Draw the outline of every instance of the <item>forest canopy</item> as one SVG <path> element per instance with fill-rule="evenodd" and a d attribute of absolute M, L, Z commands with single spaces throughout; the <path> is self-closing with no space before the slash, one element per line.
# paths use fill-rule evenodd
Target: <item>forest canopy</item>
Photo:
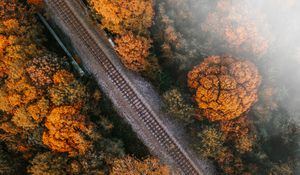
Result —
<path fill-rule="evenodd" d="M 110 117 L 117 114 L 105 114 L 105 105 L 101 105 L 102 97 L 100 89 L 95 85 L 94 81 L 86 77 L 80 77 L 71 67 L 68 60 L 60 50 L 51 48 L 55 44 L 35 15 L 38 10 L 42 13 L 43 1 L 2 0 L 0 4 L 0 126 L 1 133 L 0 138 L 1 143 L 0 158 L 1 162 L 0 174 L 110 174 L 114 171 L 126 172 L 126 167 L 118 167 L 118 170 L 113 170 L 116 161 L 123 161 L 127 159 L 122 139 L 111 135 L 114 125 Z M 169 172 L 168 167 L 164 165 L 157 158 L 149 157 L 145 162 L 133 156 L 129 158 L 137 162 L 141 169 L 147 172 L 152 167 L 162 168 L 164 172 Z M 146 54 L 149 46 L 146 46 Z M 108 107 L 110 111 L 113 107 Z M 149 162 L 153 164 L 148 166 Z"/>
<path fill-rule="evenodd" d="M 262 1 L 240 0 L 87 0 L 84 2 L 96 28 L 105 32 L 125 68 L 150 81 L 161 97 L 161 109 L 164 117 L 173 123 L 178 137 L 199 160 L 209 160 L 218 174 L 235 175 L 287 175 L 300 174 L 300 93 L 299 89 L 300 39 L 300 3 L 295 0 L 268 0 Z M 36 16 L 37 11 L 51 21 L 43 0 L 0 0 L 0 174 L 50 174 L 151 175 L 159 175 L 174 174 L 175 170 L 167 165 L 151 153 L 116 112 L 106 94 L 102 93 L 93 77 L 88 74 L 80 76 L 71 65 L 69 59 Z"/>

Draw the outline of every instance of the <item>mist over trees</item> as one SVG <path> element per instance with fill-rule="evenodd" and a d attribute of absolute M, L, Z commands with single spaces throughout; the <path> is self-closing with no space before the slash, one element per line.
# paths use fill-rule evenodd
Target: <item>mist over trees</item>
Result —
<path fill-rule="evenodd" d="M 300 160 L 300 93 L 299 89 L 300 39 L 300 3 L 295 0 L 268 0 L 264 1 L 236 0 L 128 0 L 121 1 L 109 0 L 87 0 L 86 4 L 99 29 L 103 29 L 114 43 L 116 51 L 125 67 L 149 80 L 155 86 L 164 103 L 163 110 L 186 132 L 189 148 L 195 151 L 200 158 L 205 158 L 211 161 L 219 174 L 242 175 L 256 174 L 285 175 L 299 174 Z M 42 0 L 1 0 L 0 5 L 0 159 L 1 163 L 0 174 L 103 174 L 130 175 L 134 174 L 161 175 L 170 174 L 172 170 L 147 152 L 115 113 L 109 102 L 91 79 L 78 76 L 60 51 L 53 49 L 55 43 L 46 35 L 46 31 L 33 14 L 45 8 Z"/>
<path fill-rule="evenodd" d="M 192 137 L 199 138 L 191 143 L 199 154 L 215 161 L 219 173 L 232 174 L 298 174 L 299 158 L 299 124 L 298 95 L 299 75 L 298 71 L 299 59 L 297 45 L 299 38 L 298 32 L 300 20 L 295 16 L 299 16 L 299 3 L 293 0 L 289 1 L 230 1 L 218 0 L 212 1 L 202 0 L 198 1 L 162 0 L 157 2 L 156 7 L 155 25 L 151 28 L 154 47 L 163 69 L 169 71 L 176 78 L 171 86 L 177 86 L 178 92 L 171 88 L 163 94 L 167 105 L 167 111 L 173 114 L 174 118 L 181 120 Z M 195 109 L 190 113 L 194 117 L 182 117 L 189 114 L 177 116 L 176 106 L 178 97 L 188 97 L 184 99 L 186 105 L 181 105 L 184 110 L 189 104 Z M 218 62 L 219 58 L 225 62 L 228 57 L 236 58 L 237 64 L 245 64 L 244 68 L 226 74 L 227 70 L 233 70 L 234 65 L 225 66 Z M 244 81 L 252 85 L 241 85 L 242 89 L 249 89 L 244 92 L 238 88 L 238 83 Z M 288 125 L 289 129 L 277 128 L 281 125 Z M 292 139 L 282 144 L 277 144 L 288 138 Z M 296 154 L 292 155 L 286 151 L 291 149 Z M 175 105 L 169 105 L 171 100 Z M 273 144 L 278 145 L 275 150 Z M 250 67 L 246 69 L 248 62 Z M 277 151 L 283 153 L 278 155 Z M 250 81 L 246 80 L 247 75 Z"/>

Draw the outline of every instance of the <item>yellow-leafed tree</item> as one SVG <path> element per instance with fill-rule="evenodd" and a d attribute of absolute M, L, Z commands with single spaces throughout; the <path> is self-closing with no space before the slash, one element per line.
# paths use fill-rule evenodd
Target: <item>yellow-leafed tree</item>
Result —
<path fill-rule="evenodd" d="M 151 46 L 151 40 L 147 38 L 139 36 L 134 36 L 133 33 L 129 32 L 122 35 L 115 40 L 116 44 L 117 44 L 116 49 L 116 50 L 119 54 L 124 65 L 128 68 L 135 71 L 141 71 L 146 69 L 148 63 L 146 59 L 149 55 L 149 50 Z"/>
<path fill-rule="evenodd" d="M 92 123 L 88 122 L 85 116 L 80 114 L 78 110 L 71 106 L 64 106 L 58 107 L 53 109 L 46 119 L 45 125 L 48 130 L 43 133 L 43 143 L 51 149 L 55 151 L 69 153 L 70 156 L 81 155 L 85 153 L 91 146 L 91 142 L 87 140 L 87 136 L 92 132 L 93 127 Z"/>
<path fill-rule="evenodd" d="M 120 1 L 112 0 L 90 0 L 90 4 L 96 12 L 98 14 L 102 17 L 101 23 L 103 28 L 108 30 L 114 33 L 120 34 L 126 31 L 131 31 L 142 32 L 144 33 L 152 24 L 152 20 L 154 16 L 153 4 L 153 0 L 124 0 Z"/>
<path fill-rule="evenodd" d="M 159 160 L 154 158 L 148 158 L 142 161 L 138 160 L 133 157 L 129 156 L 128 156 L 121 159 L 118 159 L 113 162 L 112 169 L 110 173 L 112 175 L 142 175 L 140 174 L 147 175 L 169 175 L 170 171 L 168 167 L 162 164 L 161 164 Z"/>

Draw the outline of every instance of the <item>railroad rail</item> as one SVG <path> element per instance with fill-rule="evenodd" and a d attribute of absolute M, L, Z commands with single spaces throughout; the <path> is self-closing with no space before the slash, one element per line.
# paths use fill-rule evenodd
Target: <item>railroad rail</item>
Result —
<path fill-rule="evenodd" d="M 76 3 L 76 1 L 71 2 L 68 0 L 46 0 L 46 4 L 56 17 L 60 19 L 65 26 L 81 41 L 80 46 L 86 49 L 102 68 L 108 78 L 120 93 L 124 101 L 127 102 L 136 115 L 128 120 L 132 122 L 132 118 L 145 126 L 146 127 L 142 129 L 147 131 L 156 142 L 172 160 L 171 164 L 181 171 L 182 174 L 191 175 L 198 175 L 203 174 L 203 170 L 198 165 L 198 163 L 191 159 L 189 153 L 183 149 L 176 138 L 172 136 L 168 129 L 159 118 L 155 112 L 141 99 L 141 95 L 138 94 L 132 84 L 124 76 L 111 60 L 111 59 L 102 49 L 97 43 L 97 41 L 90 33 L 83 20 L 80 20 L 76 11 L 72 7 L 72 3 Z M 145 137 L 146 134 L 141 134 Z"/>

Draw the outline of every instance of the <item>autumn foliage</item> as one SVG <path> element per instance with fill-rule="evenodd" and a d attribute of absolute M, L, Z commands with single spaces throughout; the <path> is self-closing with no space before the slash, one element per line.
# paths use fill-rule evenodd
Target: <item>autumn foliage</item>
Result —
<path fill-rule="evenodd" d="M 58 154 L 53 153 L 49 152 L 44 152 L 46 153 L 40 153 L 35 156 L 33 160 L 31 160 L 31 166 L 29 167 L 28 168 L 27 172 L 33 175 L 50 174 L 57 175 L 62 174 L 66 174 L 66 169 L 68 166 L 67 161 L 68 161 L 67 157 L 63 156 L 61 156 Z"/>
<path fill-rule="evenodd" d="M 9 151 L 21 153 L 23 158 L 27 159 L 32 155 L 35 149 L 33 142 L 27 141 L 30 140 L 35 142 L 38 138 L 39 127 L 41 122 L 48 112 L 48 104 L 46 99 L 42 97 L 43 93 L 43 90 L 38 88 L 32 83 L 25 70 L 26 64 L 31 58 L 38 57 L 45 51 L 40 43 L 44 41 L 44 37 L 40 35 L 41 31 L 41 27 L 39 27 L 35 18 L 32 18 L 33 12 L 30 8 L 20 1 L 14 0 L 2 0 L 0 3 L 0 83 L 0 116 L 1 120 L 0 125 L 1 132 L 0 137 L 1 142 Z"/>
<path fill-rule="evenodd" d="M 96 12 L 98 14 L 102 17 L 101 24 L 102 22 L 102 27 L 114 33 L 121 34 L 127 31 L 144 32 L 152 25 L 152 20 L 154 15 L 153 4 L 153 0 L 126 0 L 122 1 L 110 0 L 90 0 L 91 5 Z"/>
<path fill-rule="evenodd" d="M 110 173 L 112 175 L 142 175 L 140 174 L 147 175 L 166 175 L 170 174 L 170 171 L 168 167 L 162 164 L 161 164 L 159 160 L 154 158 L 148 158 L 142 161 L 130 156 L 128 156 L 121 159 L 118 159 L 113 162 L 112 169 Z"/>
<path fill-rule="evenodd" d="M 117 35 L 113 38 L 116 45 L 115 49 L 120 56 L 121 60 L 125 66 L 129 69 L 137 72 L 146 71 L 150 72 L 156 68 L 155 59 L 147 60 L 149 55 L 152 42 L 150 38 L 150 32 L 147 30 L 152 26 L 154 15 L 154 4 L 153 0 L 127 0 L 123 1 L 107 0 L 89 0 L 89 4 L 96 14 L 97 17 L 100 17 L 101 23 L 101 27 Z M 150 63 L 153 62 L 153 65 Z"/>
<path fill-rule="evenodd" d="M 58 107 L 53 109 L 50 114 L 46 119 L 45 125 L 48 131 L 44 132 L 43 137 L 43 143 L 53 150 L 60 152 L 66 152 L 72 155 L 84 154 L 91 146 L 91 142 L 86 139 L 84 135 L 88 135 L 90 133 L 93 126 L 92 124 L 86 121 L 86 117 L 80 114 L 78 110 L 71 106 L 64 106 Z"/>
<path fill-rule="evenodd" d="M 75 78 L 73 74 L 65 70 L 60 70 L 54 73 L 53 76 L 53 86 L 49 88 L 49 93 L 52 104 L 53 103 L 58 106 L 61 105 L 68 105 L 78 103 L 82 103 L 84 102 L 84 98 L 86 95 L 86 91 L 84 86 L 77 80 Z"/>
<path fill-rule="evenodd" d="M 168 113 L 176 118 L 177 118 L 186 122 L 192 122 L 193 117 L 197 116 L 196 115 L 196 111 L 195 108 L 191 105 L 187 103 L 182 93 L 177 89 L 172 89 L 168 91 L 166 91 L 163 95 L 163 99 L 166 106 L 166 109 Z"/>
<path fill-rule="evenodd" d="M 243 155 L 248 152 L 252 150 L 252 145 L 254 141 L 254 137 L 250 137 L 250 130 L 245 129 L 246 127 L 242 125 L 249 125 L 248 121 L 241 118 L 225 122 L 231 122 L 229 123 L 223 123 L 227 129 L 224 131 L 215 125 L 202 127 L 200 132 L 196 132 L 195 139 L 194 147 L 199 154 L 203 157 L 207 158 L 212 159 L 216 162 L 218 168 L 220 168 L 219 172 L 223 172 L 224 174 L 228 174 L 232 175 L 237 174 L 243 174 L 247 175 L 247 173 L 254 174 L 249 172 L 255 172 L 255 169 L 251 170 L 251 164 L 247 164 L 241 159 L 241 155 Z M 250 144 L 244 139 L 250 139 Z M 242 132 L 246 134 L 238 135 Z M 246 121 L 244 123 L 240 120 Z M 222 128 L 224 129 L 224 125 Z M 238 127 L 241 126 L 241 128 Z"/>
<path fill-rule="evenodd" d="M 251 124 L 247 116 L 241 116 L 233 120 L 228 121 L 224 121 L 220 123 L 220 129 L 223 133 L 228 141 L 233 141 L 236 149 L 237 150 L 242 153 L 248 152 L 252 150 L 252 147 L 256 137 L 255 135 L 251 134 L 251 130 L 253 133 L 254 128 Z"/>
<path fill-rule="evenodd" d="M 235 119 L 233 120 L 220 122 L 220 128 L 223 133 L 230 139 L 237 139 L 242 137 L 248 134 L 250 130 L 250 126 L 249 119 L 248 120 L 246 116 L 242 116 Z"/>
<path fill-rule="evenodd" d="M 91 80 L 87 81 L 88 87 L 71 72 L 67 61 L 59 57 L 45 48 L 44 44 L 54 44 L 47 41 L 43 29 L 36 19 L 34 13 L 37 9 L 35 5 L 39 5 L 43 1 L 35 0 L 0 0 L 0 143 L 0 158 L 1 166 L 0 174 L 25 174 L 26 168 L 28 174 L 109 174 L 111 161 L 124 156 L 123 143 L 119 138 L 109 139 L 113 124 L 100 109 L 101 92 Z M 160 172 L 158 162 L 151 159 L 148 164 L 144 164 L 137 167 L 145 172 Z M 13 161 L 15 157 L 21 160 L 23 169 L 18 169 L 19 165 Z M 2 155 L 2 147 L 5 152 L 13 153 L 10 157 Z M 145 27 L 147 20 L 143 23 L 138 22 L 139 26 Z M 118 169 L 115 171 L 128 171 L 124 166 L 124 170 Z M 150 54 L 146 51 L 141 56 Z M 134 20 L 127 23 L 133 25 Z M 141 38 L 143 45 L 145 40 Z M 16 166 L 11 166 L 14 162 Z M 136 8 L 130 4 L 132 8 Z"/>
<path fill-rule="evenodd" d="M 259 86 L 261 81 L 261 77 L 255 65 L 249 61 L 243 60 L 237 60 L 229 56 L 210 56 L 188 73 L 188 85 L 190 89 L 196 92 L 195 96 L 195 100 L 198 104 L 198 107 L 203 111 L 203 115 L 212 121 L 223 120 L 230 120 L 239 116 L 243 113 L 246 112 L 257 99 L 257 89 Z"/>
<path fill-rule="evenodd" d="M 83 101 L 82 99 L 87 95 L 84 88 L 71 72 L 64 70 L 60 60 L 55 54 L 48 52 L 42 44 L 45 38 L 41 36 L 42 31 L 33 14 L 30 7 L 16 0 L 5 1 L 5 0 L 0 2 L 0 39 L 0 116 L 4 119 L 0 123 L 1 132 L 0 137 L 1 141 L 6 140 L 5 145 L 11 150 L 18 152 L 22 152 L 27 159 L 32 155 L 31 151 L 37 148 L 32 145 L 38 144 L 42 145 L 43 140 L 51 149 L 58 151 L 67 152 L 71 155 L 76 152 L 80 153 L 85 150 L 83 142 L 87 148 L 90 142 L 84 142 L 83 137 L 79 134 L 64 133 L 62 127 L 66 125 L 57 123 L 52 125 L 50 124 L 56 120 L 63 122 L 70 121 L 69 126 L 75 128 L 80 126 L 83 131 L 88 132 L 83 128 L 84 124 L 80 125 L 79 123 L 85 121 L 85 117 L 77 112 Z M 69 117 L 66 113 L 60 111 L 67 111 L 68 115 L 76 116 L 76 122 L 69 119 L 63 120 L 62 117 Z M 45 119 L 47 128 L 42 141 L 42 137 Z M 73 106 L 71 107 L 62 109 L 57 106 Z M 58 134 L 60 138 L 53 137 L 53 133 Z M 74 149 L 71 141 L 77 146 Z M 69 128 L 68 132 L 76 132 Z M 63 144 L 64 141 L 69 143 Z"/>
<path fill-rule="evenodd" d="M 27 0 L 27 3 L 33 5 L 40 7 L 42 7 L 44 3 L 43 0 Z"/>
<path fill-rule="evenodd" d="M 148 57 L 149 53 L 149 49 L 151 46 L 151 40 L 144 37 L 138 36 L 134 36 L 133 33 L 129 32 L 125 34 L 124 34 L 117 38 L 116 39 L 115 41 L 117 45 L 116 50 L 119 54 L 121 57 L 121 59 L 125 66 L 130 69 L 136 71 L 140 71 L 145 69 L 147 64 L 147 60 L 144 58 Z"/>
<path fill-rule="evenodd" d="M 59 64 L 59 58 L 53 55 L 46 55 L 44 56 L 35 58 L 29 61 L 27 64 L 26 72 L 27 72 L 29 76 L 36 86 L 42 86 L 49 85 L 54 82 L 52 80 L 52 75 L 62 67 Z"/>
<path fill-rule="evenodd" d="M 226 148 L 223 146 L 225 142 L 226 138 L 224 134 L 215 128 L 211 127 L 206 127 L 202 129 L 200 133 L 196 134 L 199 139 L 200 143 L 195 144 L 195 147 L 198 153 L 199 151 L 200 155 L 206 158 L 215 158 L 219 157 L 222 153 L 226 151 Z"/>

